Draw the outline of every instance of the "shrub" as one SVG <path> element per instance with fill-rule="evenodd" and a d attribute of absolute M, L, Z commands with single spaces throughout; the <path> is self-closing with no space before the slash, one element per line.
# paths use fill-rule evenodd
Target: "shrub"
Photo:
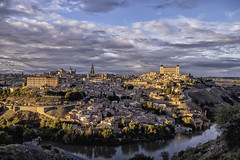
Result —
<path fill-rule="evenodd" d="M 215 118 L 217 123 L 223 131 L 226 140 L 230 148 L 236 146 L 240 146 L 240 135 L 239 137 L 240 131 L 240 106 L 236 106 L 238 105 L 234 106 L 225 106 L 219 109 L 219 110 L 216 114 Z"/>
<path fill-rule="evenodd" d="M 41 144 L 42 148 L 50 150 L 52 146 L 50 145 L 52 144 L 42 144 L 42 146 Z"/>
<path fill-rule="evenodd" d="M 161 155 L 163 159 L 164 160 L 168 160 L 169 158 L 169 153 L 167 151 L 163 151 L 162 153 L 161 151 Z"/>

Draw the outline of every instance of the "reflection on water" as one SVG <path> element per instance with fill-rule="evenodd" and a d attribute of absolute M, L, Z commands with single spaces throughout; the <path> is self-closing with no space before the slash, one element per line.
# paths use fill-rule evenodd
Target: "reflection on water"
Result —
<path fill-rule="evenodd" d="M 202 131 L 189 135 L 184 134 L 180 134 L 176 135 L 174 139 L 164 142 L 142 142 L 125 145 L 117 146 L 119 147 L 101 146 L 93 146 L 71 145 L 66 145 L 53 142 L 50 142 L 52 145 L 63 149 L 76 154 L 85 159 L 94 159 L 98 160 L 105 159 L 112 159 L 117 160 L 128 159 L 132 157 L 137 153 L 143 153 L 146 155 L 155 157 L 155 159 L 160 159 L 161 157 L 159 156 L 162 151 L 168 151 L 172 157 L 174 152 L 178 152 L 182 150 L 184 150 L 188 147 L 194 147 L 199 143 L 197 142 L 205 143 L 210 140 L 216 139 L 216 137 L 221 134 L 217 131 L 215 123 L 211 127 L 203 132 Z"/>
<path fill-rule="evenodd" d="M 139 145 L 141 145 L 141 149 L 146 151 L 147 152 L 149 153 L 147 154 L 151 154 L 155 152 L 164 146 L 163 142 L 162 144 L 153 142 L 146 142 L 141 144 Z"/>
<path fill-rule="evenodd" d="M 102 157 L 106 159 L 110 159 L 111 158 L 116 154 L 116 150 L 115 147 L 99 146 L 96 147 L 95 145 L 94 150 L 94 158 Z"/>
<path fill-rule="evenodd" d="M 131 145 L 122 145 L 121 148 L 122 154 L 125 156 L 133 154 L 137 152 L 139 152 L 139 144 L 135 143 Z"/>

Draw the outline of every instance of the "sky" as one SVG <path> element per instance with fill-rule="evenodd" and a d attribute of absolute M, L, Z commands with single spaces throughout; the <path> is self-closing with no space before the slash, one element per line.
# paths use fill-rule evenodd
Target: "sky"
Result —
<path fill-rule="evenodd" d="M 19 73 L 32 74 L 71 68 L 76 69 L 78 74 L 85 73 L 89 73 L 91 64 L 94 63 L 95 73 L 140 74 L 151 72 L 159 72 L 159 68 L 161 64 L 165 66 L 173 66 L 180 65 L 180 72 L 184 74 L 190 73 L 195 76 L 234 77 L 240 76 L 240 0 L 0 0 L 0 73 Z"/>

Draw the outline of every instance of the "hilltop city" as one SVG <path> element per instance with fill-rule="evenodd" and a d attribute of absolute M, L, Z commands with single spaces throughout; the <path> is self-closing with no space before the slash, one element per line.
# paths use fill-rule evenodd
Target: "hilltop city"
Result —
<path fill-rule="evenodd" d="M 26 100 L 24 97 L 9 97 L 1 103 L 6 107 L 15 111 L 22 110 L 26 110 L 38 112 L 48 116 L 57 116 L 53 114 L 50 115 L 51 111 L 61 108 L 66 108 L 68 112 L 60 117 L 65 121 L 76 122 L 75 127 L 80 130 L 87 130 L 90 128 L 110 128 L 117 133 L 121 133 L 123 129 L 119 128 L 119 124 L 123 122 L 128 123 L 133 123 L 137 122 L 142 126 L 146 126 L 150 124 L 158 126 L 159 125 L 170 124 L 175 127 L 175 132 L 183 132 L 192 130 L 192 128 L 182 126 L 177 121 L 181 121 L 186 124 L 193 125 L 197 130 L 209 126 L 211 123 L 207 116 L 207 110 L 202 110 L 199 106 L 192 102 L 192 100 L 187 93 L 196 89 L 194 86 L 201 86 L 200 80 L 193 76 L 189 75 L 183 75 L 179 73 L 180 69 L 179 64 L 175 67 L 168 67 L 160 66 L 160 73 L 150 72 L 139 76 L 135 75 L 99 74 L 95 73 L 93 63 L 89 74 L 84 74 L 80 75 L 76 74 L 76 70 L 70 68 L 68 72 L 63 69 L 46 73 L 26 76 L 22 74 L 18 75 L 2 75 L 1 80 L 2 86 L 15 86 L 22 85 L 21 91 L 34 89 L 35 93 L 41 97 L 37 99 L 31 98 Z M 84 94 L 81 100 L 77 99 L 67 100 L 59 92 L 80 91 Z M 8 87 L 12 93 L 17 91 L 20 87 Z"/>
<path fill-rule="evenodd" d="M 159 73 L 155 72 L 151 72 L 140 75 L 124 75 L 100 73 L 96 73 L 93 63 L 90 68 L 90 72 L 86 74 L 77 74 L 76 70 L 71 68 L 67 72 L 63 69 L 44 73 L 31 75 L 19 74 L 0 74 L 0 117 L 1 139 L 3 144 L 16 143 L 23 143 L 24 141 L 39 137 L 45 141 L 50 140 L 70 144 L 80 144 L 87 145 L 92 144 L 111 145 L 124 144 L 139 141 L 159 140 L 164 141 L 175 136 L 178 133 L 190 133 L 195 130 L 201 130 L 210 127 L 214 118 L 214 113 L 222 106 L 233 106 L 239 104 L 240 100 L 240 92 L 239 88 L 240 80 L 237 78 L 198 78 L 189 74 L 181 74 L 179 65 L 172 67 L 167 67 L 160 65 Z"/>

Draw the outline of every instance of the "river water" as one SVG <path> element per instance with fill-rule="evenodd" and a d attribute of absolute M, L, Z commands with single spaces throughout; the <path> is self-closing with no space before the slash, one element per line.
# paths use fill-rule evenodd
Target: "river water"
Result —
<path fill-rule="evenodd" d="M 148 156 L 152 156 L 156 160 L 161 159 L 160 153 L 163 151 L 168 151 L 170 155 L 171 156 L 172 156 L 174 152 L 178 152 L 184 150 L 188 147 L 195 147 L 199 142 L 204 143 L 208 142 L 210 140 L 216 139 L 219 134 L 220 136 L 220 132 L 217 129 L 215 124 L 213 124 L 210 128 L 203 131 L 194 132 L 194 133 L 190 135 L 186 134 L 178 134 L 172 139 L 165 142 L 142 142 L 131 144 L 123 145 L 117 146 L 119 147 L 103 146 L 94 146 L 72 145 L 67 145 L 54 142 L 47 142 L 54 146 L 58 147 L 75 154 L 76 155 L 86 160 L 90 159 L 97 160 L 103 160 L 107 159 L 120 160 L 132 158 L 135 154 L 140 153 L 142 153 Z"/>

